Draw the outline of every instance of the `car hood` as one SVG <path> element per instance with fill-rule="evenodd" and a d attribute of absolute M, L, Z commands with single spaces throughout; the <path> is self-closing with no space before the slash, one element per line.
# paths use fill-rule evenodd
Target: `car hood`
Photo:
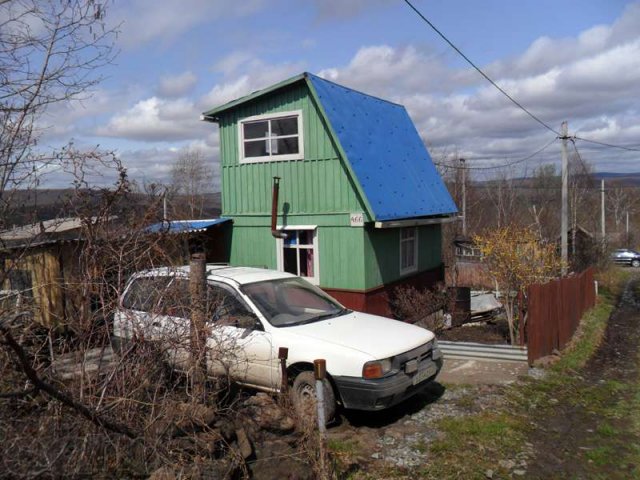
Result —
<path fill-rule="evenodd" d="M 380 359 L 390 357 L 414 349 L 433 339 L 435 335 L 430 331 L 414 325 L 383 317 L 359 312 L 352 312 L 345 315 L 305 325 L 286 327 L 287 333 L 302 336 L 356 350 L 369 355 L 374 359 Z"/>

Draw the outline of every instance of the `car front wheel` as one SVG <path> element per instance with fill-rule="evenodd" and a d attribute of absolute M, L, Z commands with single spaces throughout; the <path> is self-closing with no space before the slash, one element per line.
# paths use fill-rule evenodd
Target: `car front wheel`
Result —
<path fill-rule="evenodd" d="M 640 267 L 640 261 L 639 259 L 635 259 L 631 261 L 631 266 L 635 268 Z"/>
<path fill-rule="evenodd" d="M 317 423 L 316 384 L 314 373 L 310 371 L 303 371 L 296 376 L 290 392 L 292 402 L 298 416 L 303 424 L 312 423 Z M 336 405 L 335 394 L 329 381 L 325 378 L 322 382 L 324 397 L 324 411 L 326 424 L 333 419 L 336 409 Z"/>

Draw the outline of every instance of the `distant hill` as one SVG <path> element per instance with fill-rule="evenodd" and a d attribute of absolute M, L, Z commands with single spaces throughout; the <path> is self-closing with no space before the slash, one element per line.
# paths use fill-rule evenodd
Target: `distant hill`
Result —
<path fill-rule="evenodd" d="M 640 172 L 621 173 L 603 172 L 597 172 L 593 174 L 594 178 L 598 181 L 603 180 L 607 181 L 608 180 L 614 181 L 617 183 L 623 183 L 629 185 L 640 186 Z"/>
<path fill-rule="evenodd" d="M 32 190 L 18 190 L 6 195 L 3 199 L 8 202 L 9 206 L 5 220 L 5 225 L 21 225 L 58 218 L 74 216 L 74 197 L 78 194 L 83 197 L 82 204 L 96 207 L 100 204 L 103 192 L 99 190 L 83 190 L 76 192 L 72 189 L 36 189 Z M 205 193 L 202 202 L 204 206 L 202 218 L 214 218 L 219 216 L 221 212 L 221 192 Z M 150 202 L 150 198 L 147 194 L 131 193 L 121 205 L 122 209 L 134 209 L 143 212 Z M 184 205 L 187 201 L 179 196 L 171 199 L 170 204 Z M 158 215 L 163 215 L 159 210 Z"/>

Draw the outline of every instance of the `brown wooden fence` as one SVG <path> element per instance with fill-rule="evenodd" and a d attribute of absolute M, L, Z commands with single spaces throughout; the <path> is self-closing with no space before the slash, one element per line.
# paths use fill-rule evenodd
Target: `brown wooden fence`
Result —
<path fill-rule="evenodd" d="M 559 350 L 569 342 L 577 328 L 584 312 L 595 305 L 595 291 L 592 267 L 579 274 L 543 284 L 531 285 L 528 290 L 527 342 L 528 348 L 528 359 L 530 364 L 537 359 L 551 354 L 555 349 Z"/>

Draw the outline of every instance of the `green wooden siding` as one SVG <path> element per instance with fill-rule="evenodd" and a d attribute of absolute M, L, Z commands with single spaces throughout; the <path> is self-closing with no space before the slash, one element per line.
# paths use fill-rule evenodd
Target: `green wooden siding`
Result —
<path fill-rule="evenodd" d="M 365 284 L 367 289 L 398 280 L 403 277 L 400 273 L 400 229 L 376 229 L 370 228 L 366 232 L 364 247 L 366 280 Z M 441 225 L 418 226 L 418 272 L 429 270 L 438 267 L 441 263 Z"/>
<path fill-rule="evenodd" d="M 320 287 L 330 288 L 365 290 L 365 278 L 364 245 L 365 233 L 363 228 L 339 227 L 326 227 L 319 229 L 319 236 L 318 240 L 320 252 Z"/>
<path fill-rule="evenodd" d="M 289 214 L 344 213 L 366 210 L 330 136 L 327 126 L 305 84 L 299 84 L 277 94 L 268 95 L 221 115 L 220 125 L 222 185 L 222 208 L 224 216 L 234 217 L 238 215 L 269 214 L 271 209 L 271 195 L 272 179 L 275 175 L 281 177 L 279 212 L 285 208 Z M 303 118 L 304 160 L 298 160 L 243 164 L 239 164 L 239 146 L 238 123 L 242 119 L 250 116 L 288 111 L 301 110 Z"/>
<path fill-rule="evenodd" d="M 242 227 L 234 225 L 231 237 L 231 250 L 230 261 L 231 265 L 240 266 L 248 266 L 262 268 L 276 269 L 277 267 L 275 240 L 272 236 L 269 228 L 261 227 Z"/>

